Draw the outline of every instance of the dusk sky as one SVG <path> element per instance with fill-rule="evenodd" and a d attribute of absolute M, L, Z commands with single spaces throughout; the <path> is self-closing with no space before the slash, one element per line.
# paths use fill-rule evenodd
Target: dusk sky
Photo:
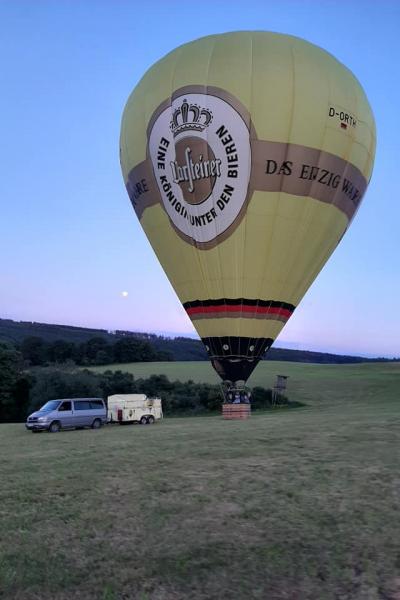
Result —
<path fill-rule="evenodd" d="M 363 86 L 373 110 L 377 126 L 377 154 L 371 183 L 350 229 L 302 301 L 275 345 L 304 349 L 377 356 L 400 356 L 400 320 L 397 310 L 400 294 L 400 203 L 397 177 L 399 173 L 400 1 L 361 1 L 255 1 L 148 2 L 84 0 L 0 0 L 0 53 L 1 59 L 0 130 L 1 258 L 0 318 L 169 334 L 196 335 L 190 321 L 158 263 L 134 213 L 123 183 L 118 153 L 121 116 L 127 98 L 146 70 L 174 47 L 208 34 L 239 30 L 267 30 L 299 36 L 327 50 L 352 71 Z"/>

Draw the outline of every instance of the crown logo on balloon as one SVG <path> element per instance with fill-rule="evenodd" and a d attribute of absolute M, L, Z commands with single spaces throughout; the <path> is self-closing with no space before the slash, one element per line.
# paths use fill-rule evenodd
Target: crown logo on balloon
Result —
<path fill-rule="evenodd" d="M 212 113 L 209 109 L 203 108 L 198 105 L 193 103 L 189 104 L 185 98 L 180 106 L 174 110 L 170 124 L 170 128 L 174 137 L 183 132 L 190 130 L 201 132 L 209 126 L 213 118 Z"/>

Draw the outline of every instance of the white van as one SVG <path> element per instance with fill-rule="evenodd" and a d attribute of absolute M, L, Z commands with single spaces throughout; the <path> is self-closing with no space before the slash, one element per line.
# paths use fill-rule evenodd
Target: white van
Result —
<path fill-rule="evenodd" d="M 161 398 L 149 398 L 144 394 L 116 394 L 108 397 L 107 403 L 108 409 L 108 421 L 111 423 L 117 423 L 122 424 L 129 423 L 152 424 L 163 417 Z"/>
<path fill-rule="evenodd" d="M 90 428 L 97 429 L 107 422 L 107 411 L 105 403 L 102 398 L 78 398 L 74 399 L 64 399 L 50 400 L 37 411 L 28 416 L 25 427 L 34 433 L 45 430 L 52 432 L 57 432 L 62 429 L 92 427 Z"/>

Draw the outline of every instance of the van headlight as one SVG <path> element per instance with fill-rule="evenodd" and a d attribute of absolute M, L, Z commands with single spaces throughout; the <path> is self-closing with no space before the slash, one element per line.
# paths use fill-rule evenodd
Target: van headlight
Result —
<path fill-rule="evenodd" d="M 47 417 L 38 417 L 38 422 L 43 422 L 47 420 Z"/>

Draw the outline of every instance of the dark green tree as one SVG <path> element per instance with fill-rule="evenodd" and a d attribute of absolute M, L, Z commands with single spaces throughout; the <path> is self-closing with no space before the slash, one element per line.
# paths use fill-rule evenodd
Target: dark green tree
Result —
<path fill-rule="evenodd" d="M 13 404 L 12 409 L 10 412 L 10 420 L 14 422 L 24 422 L 29 414 L 30 395 L 30 391 L 34 381 L 34 378 L 28 374 L 21 374 L 18 378 L 14 387 L 13 394 Z"/>
<path fill-rule="evenodd" d="M 130 394 L 137 393 L 137 388 L 134 377 L 132 374 L 118 370 L 119 371 L 110 371 L 108 370 L 99 376 L 100 378 L 100 383 L 104 397 L 115 394 Z"/>
<path fill-rule="evenodd" d="M 103 397 L 99 376 L 88 371 L 66 371 L 50 367 L 41 370 L 35 373 L 35 381 L 31 391 L 31 400 L 30 407 L 31 411 L 36 410 L 46 402 L 52 399 L 67 398 L 90 397 Z"/>
<path fill-rule="evenodd" d="M 26 405 L 29 392 L 29 384 L 23 385 L 23 378 L 21 372 L 23 361 L 22 354 L 13 348 L 4 344 L 0 344 L 0 421 L 7 421 L 20 420 L 21 417 L 20 412 L 22 413 Z"/>
<path fill-rule="evenodd" d="M 86 342 L 83 346 L 83 351 L 85 358 L 85 364 L 107 364 L 112 362 L 113 356 L 113 352 L 112 347 L 104 338 L 100 337 L 93 337 Z"/>
<path fill-rule="evenodd" d="M 254 410 L 261 409 L 266 409 L 272 407 L 272 393 L 270 389 L 266 389 L 262 387 L 257 386 L 252 389 L 251 401 L 252 407 Z"/>
<path fill-rule="evenodd" d="M 68 361 L 73 360 L 74 354 L 74 344 L 63 340 L 57 340 L 54 342 L 49 344 L 47 348 L 47 357 L 49 362 L 56 363 L 64 363 Z"/>
<path fill-rule="evenodd" d="M 34 336 L 30 336 L 25 338 L 21 344 L 20 349 L 24 359 L 32 366 L 40 366 L 45 364 L 47 359 L 47 355 L 48 345 L 42 338 Z"/>
<path fill-rule="evenodd" d="M 130 337 L 124 337 L 118 340 L 114 345 L 114 362 L 120 363 L 137 362 L 145 362 L 157 360 L 157 355 L 150 343 L 144 340 L 128 336 Z"/>

